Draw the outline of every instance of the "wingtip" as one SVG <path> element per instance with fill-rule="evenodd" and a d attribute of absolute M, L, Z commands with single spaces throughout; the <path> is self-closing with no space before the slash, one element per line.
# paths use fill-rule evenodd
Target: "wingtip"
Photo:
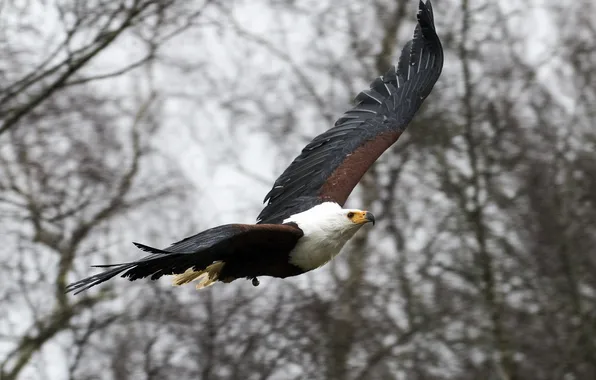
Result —
<path fill-rule="evenodd" d="M 430 0 L 427 0 L 426 2 L 422 0 L 419 0 L 419 12 L 421 12 L 430 11 L 432 14 L 432 5 Z"/>
<path fill-rule="evenodd" d="M 429 27 L 434 29 L 434 18 L 432 6 L 431 1 L 427 0 L 426 3 L 421 0 L 419 2 L 419 9 L 417 15 L 417 20 L 421 27 Z"/>

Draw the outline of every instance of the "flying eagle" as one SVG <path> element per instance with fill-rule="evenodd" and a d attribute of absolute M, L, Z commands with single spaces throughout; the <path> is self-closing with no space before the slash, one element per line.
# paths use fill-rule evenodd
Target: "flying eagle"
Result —
<path fill-rule="evenodd" d="M 376 222 L 373 214 L 366 211 L 342 208 L 347 198 L 366 171 L 386 149 L 395 143 L 431 91 L 441 73 L 443 64 L 443 50 L 435 29 L 431 1 L 420 1 L 413 38 L 403 48 L 398 64 L 372 82 L 369 89 L 362 92 L 355 99 L 357 105 L 338 119 L 333 127 L 313 139 L 275 182 L 273 187 L 265 198 L 266 205 L 257 218 L 257 224 L 228 224 L 206 230 L 163 249 L 158 249 L 137 243 L 133 244 L 150 255 L 136 261 L 122 264 L 97 266 L 108 270 L 69 285 L 66 291 L 78 293 L 112 278 L 119 274 L 131 280 L 149 277 L 154 281 L 164 275 L 174 275 L 174 285 L 181 285 L 198 279 L 197 288 L 203 288 L 217 281 L 227 283 L 239 278 L 251 279 L 254 286 L 259 285 L 258 276 L 270 276 L 282 278 L 301 274 L 322 266 L 336 256 L 349 239 L 365 224 Z"/>

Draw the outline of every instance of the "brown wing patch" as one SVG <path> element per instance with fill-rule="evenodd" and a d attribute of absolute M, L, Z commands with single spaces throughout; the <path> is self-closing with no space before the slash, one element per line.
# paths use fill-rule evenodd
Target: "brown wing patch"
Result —
<path fill-rule="evenodd" d="M 327 179 L 325 183 L 322 187 L 319 194 L 322 198 L 332 200 L 343 206 L 348 197 L 354 188 L 371 165 L 377 160 L 379 156 L 395 142 L 402 133 L 398 131 L 390 131 L 379 135 L 372 140 L 368 141 L 359 147 L 351 154 L 347 156 L 344 160 L 333 172 Z"/>

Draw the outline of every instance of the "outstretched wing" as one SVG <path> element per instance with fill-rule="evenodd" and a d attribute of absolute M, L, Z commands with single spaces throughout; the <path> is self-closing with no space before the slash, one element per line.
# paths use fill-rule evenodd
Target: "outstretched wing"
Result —
<path fill-rule="evenodd" d="M 122 264 L 106 265 L 96 265 L 101 268 L 112 268 L 103 272 L 71 284 L 67 288 L 67 292 L 79 293 L 114 277 L 123 272 L 122 276 L 132 281 L 137 279 L 149 277 L 154 281 L 164 275 L 181 274 L 188 269 L 202 271 L 215 262 L 224 262 L 233 260 L 237 263 L 245 262 L 249 265 L 267 260 L 267 255 L 280 255 L 287 254 L 296 244 L 299 238 L 303 236 L 303 231 L 293 224 L 261 224 L 257 225 L 237 224 L 228 224 L 209 229 L 180 241 L 163 250 L 146 246 L 138 243 L 134 243 L 138 248 L 151 254 L 137 261 Z"/>
<path fill-rule="evenodd" d="M 419 2 L 418 20 L 413 38 L 403 49 L 398 63 L 384 75 L 374 80 L 369 89 L 362 92 L 355 99 L 357 105 L 342 116 L 331 129 L 318 136 L 303 149 L 301 153 L 275 182 L 274 186 L 265 198 L 266 206 L 257 218 L 262 223 L 278 223 L 292 214 L 303 210 L 325 201 L 333 201 L 343 205 L 355 186 L 378 157 L 397 140 L 431 91 L 441 73 L 443 64 L 443 49 L 435 30 L 431 2 Z"/>

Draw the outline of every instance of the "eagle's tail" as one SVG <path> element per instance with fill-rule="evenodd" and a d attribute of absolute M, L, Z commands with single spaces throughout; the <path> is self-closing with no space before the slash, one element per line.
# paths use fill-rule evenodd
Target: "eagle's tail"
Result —
<path fill-rule="evenodd" d="M 151 253 L 151 254 L 137 261 L 122 264 L 100 265 L 96 265 L 93 267 L 104 268 L 110 268 L 103 272 L 71 284 L 67 286 L 66 292 L 73 292 L 77 294 L 94 286 L 102 283 L 122 273 L 122 277 L 127 278 L 131 281 L 142 278 L 150 277 L 151 280 L 155 280 L 164 275 L 169 275 L 176 274 L 174 281 L 174 285 L 181 285 L 200 278 L 201 280 L 197 288 L 208 286 L 217 281 L 219 273 L 223 267 L 223 262 L 210 259 L 208 254 L 203 256 L 205 265 L 202 268 L 197 262 L 196 256 L 185 253 L 174 253 L 154 248 L 137 243 L 133 243 L 140 249 Z"/>

